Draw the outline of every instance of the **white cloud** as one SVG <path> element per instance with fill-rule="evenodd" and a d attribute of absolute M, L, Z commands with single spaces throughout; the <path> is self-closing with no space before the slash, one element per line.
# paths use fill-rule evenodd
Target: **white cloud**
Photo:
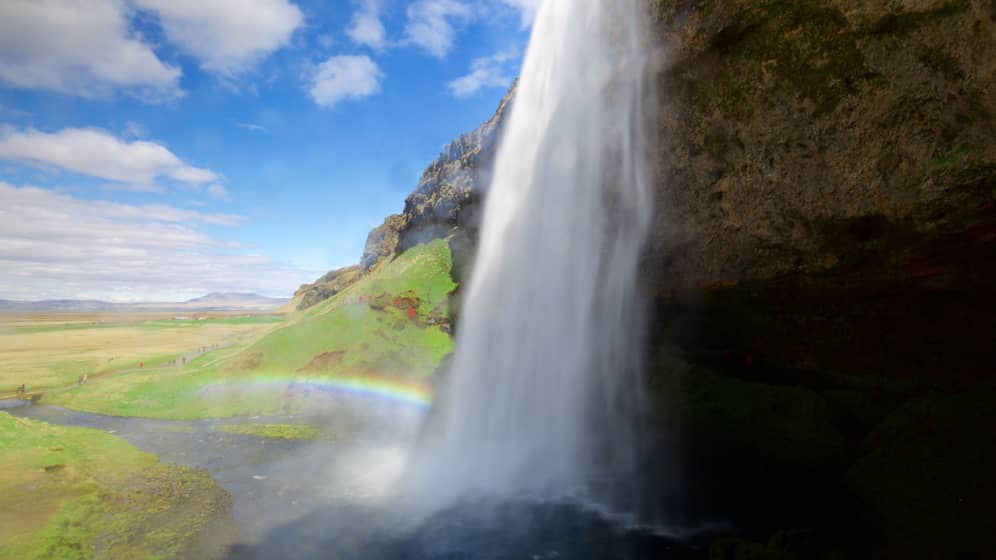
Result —
<path fill-rule="evenodd" d="M 317 67 L 316 71 L 312 78 L 309 93 L 315 103 L 322 107 L 330 108 L 345 99 L 357 99 L 370 96 L 380 92 L 380 82 L 383 74 L 374 62 L 367 56 L 348 55 L 331 57 Z"/>
<path fill-rule="evenodd" d="M 386 31 L 381 19 L 380 8 L 380 0 L 353 0 L 358 7 L 346 32 L 351 39 L 358 44 L 366 46 L 378 51 L 383 50 L 386 45 Z"/>
<path fill-rule="evenodd" d="M 487 57 L 476 58 L 472 63 L 470 73 L 454 80 L 447 84 L 452 94 L 459 99 L 471 96 L 483 88 L 492 87 L 507 88 L 511 83 L 513 78 L 508 74 L 506 66 L 508 62 L 516 60 L 518 56 L 516 50 L 506 50 Z"/>
<path fill-rule="evenodd" d="M 473 18 L 474 13 L 469 6 L 457 0 L 418 0 L 408 6 L 406 13 L 407 19 L 405 30 L 406 42 L 421 47 L 437 58 L 443 58 L 452 48 L 456 32 L 454 26 L 465 23 Z"/>
<path fill-rule="evenodd" d="M 47 89 L 85 97 L 107 96 L 119 91 L 127 92 L 150 101 L 176 98 L 182 94 L 178 84 L 181 70 L 177 67 L 165 64 L 140 37 L 129 29 L 129 11 L 123 0 L 2 0 L 0 4 L 0 80 L 17 87 L 33 89 Z"/>
<path fill-rule="evenodd" d="M 203 69 L 223 74 L 234 74 L 244 71 L 264 57 L 288 43 L 292 34 L 305 20 L 297 5 L 285 0 L 132 0 L 138 7 L 155 12 L 169 41 L 201 61 Z"/>
<path fill-rule="evenodd" d="M 208 195 L 215 199 L 225 200 L 229 200 L 231 197 L 229 192 L 223 185 L 217 184 L 213 184 L 207 187 L 207 191 Z"/>
<path fill-rule="evenodd" d="M 142 138 L 148 136 L 148 132 L 145 127 L 133 121 L 128 121 L 125 126 L 122 135 L 126 138 Z"/>
<path fill-rule="evenodd" d="M 224 214 L 208 214 L 162 205 L 130 205 L 81 199 L 40 188 L 13 186 L 0 181 L 0 298 L 26 299 L 90 297 L 150 300 L 165 298 L 183 299 L 216 291 L 245 291 L 277 295 L 290 294 L 297 286 L 313 277 L 314 273 L 284 266 L 257 255 L 234 252 L 238 245 L 209 236 L 197 229 L 200 224 L 233 225 L 241 222 L 241 217 Z"/>
<path fill-rule="evenodd" d="M 0 136 L 0 159 L 43 166 L 52 166 L 68 171 L 119 182 L 142 185 L 150 185 L 159 177 L 168 177 L 187 184 L 197 185 L 219 180 L 213 171 L 188 165 L 162 145 L 145 140 L 123 141 L 103 130 L 67 128 L 53 134 L 32 130 L 9 132 Z"/>
<path fill-rule="evenodd" d="M 140 192 L 161 194 L 166 192 L 164 187 L 154 184 L 133 184 L 111 183 L 107 183 L 100 186 L 103 190 L 112 191 Z"/>
<path fill-rule="evenodd" d="M 529 26 L 534 20 L 541 4 L 543 0 L 502 0 L 503 3 L 520 11 L 522 27 L 525 28 Z"/>

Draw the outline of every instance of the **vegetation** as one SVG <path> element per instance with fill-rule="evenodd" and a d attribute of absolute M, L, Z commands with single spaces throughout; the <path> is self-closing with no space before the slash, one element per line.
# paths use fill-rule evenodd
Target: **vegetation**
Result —
<path fill-rule="evenodd" d="M 13 417 L 0 411 L 0 477 L 5 491 L 0 494 L 0 559 L 152 558 L 203 557 L 211 548 L 222 546 L 235 529 L 229 512 L 231 497 L 202 470 L 162 464 L 151 454 L 141 452 L 121 439 L 97 430 L 57 426 Z"/>
<path fill-rule="evenodd" d="M 87 375 L 92 383 L 98 377 L 139 369 L 159 368 L 185 355 L 195 353 L 202 347 L 239 345 L 282 318 L 267 317 L 212 317 L 202 320 L 179 320 L 159 315 L 125 315 L 105 313 L 88 314 L 0 315 L 0 395 L 13 394 L 19 385 L 25 384 L 29 392 L 75 386 L 81 376 Z"/>
<path fill-rule="evenodd" d="M 310 440 L 317 439 L 321 433 L 319 429 L 313 426 L 297 424 L 234 424 L 232 425 L 222 425 L 217 427 L 218 430 L 230 433 L 266 438 L 304 440 Z"/>
<path fill-rule="evenodd" d="M 438 240 L 410 249 L 327 301 L 274 323 L 272 317 L 241 320 L 222 319 L 190 322 L 175 326 L 169 320 L 159 320 L 126 327 L 144 333 L 147 340 L 168 340 L 175 346 L 179 340 L 195 347 L 210 334 L 227 342 L 223 347 L 187 361 L 186 367 L 153 369 L 133 370 L 121 375 L 107 375 L 75 387 L 76 375 L 65 378 L 73 383 L 67 390 L 45 393 L 42 402 L 94 413 L 170 419 L 187 419 L 295 412 L 308 404 L 305 399 L 289 399 L 281 388 L 245 386 L 253 378 L 288 379 L 364 374 L 421 378 L 430 375 L 454 345 L 448 332 L 449 295 L 456 286 L 450 276 L 451 256 L 447 241 Z M 208 387 L 230 386 L 232 390 L 210 391 Z"/>

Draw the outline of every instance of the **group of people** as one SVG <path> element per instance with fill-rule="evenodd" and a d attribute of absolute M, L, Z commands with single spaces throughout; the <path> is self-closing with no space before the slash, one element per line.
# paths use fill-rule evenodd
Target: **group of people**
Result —
<path fill-rule="evenodd" d="M 166 365 L 173 367 L 180 365 L 186 366 L 187 358 L 186 356 L 182 356 L 182 357 L 168 361 Z M 203 354 L 220 346 L 217 344 L 213 344 L 209 346 L 203 346 L 199 347 L 197 353 Z"/>
<path fill-rule="evenodd" d="M 19 399 L 26 395 L 26 385 L 23 383 L 16 388 L 16 397 Z M 181 365 L 186 365 L 187 357 L 183 355 L 183 357 L 169 361 L 167 365 L 174 366 L 178 365 L 178 361 Z M 82 385 L 88 382 L 88 375 L 86 374 L 78 376 L 77 385 Z M 203 346 L 199 348 L 200 353 L 204 353 L 208 351 L 208 349 L 214 349 L 218 347 L 217 343 L 210 346 Z M 139 364 L 139 368 L 144 368 L 144 361 Z"/>

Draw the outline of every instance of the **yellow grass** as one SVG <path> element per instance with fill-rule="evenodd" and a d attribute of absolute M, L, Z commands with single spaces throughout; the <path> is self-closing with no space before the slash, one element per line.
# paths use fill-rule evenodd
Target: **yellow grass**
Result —
<path fill-rule="evenodd" d="M 74 385 L 83 374 L 92 378 L 111 373 L 134 370 L 143 362 L 145 368 L 161 367 L 171 360 L 186 355 L 192 356 L 201 347 L 223 347 L 244 342 L 248 338 L 269 328 L 273 323 L 240 320 L 225 314 L 216 314 L 204 320 L 174 320 L 172 314 L 93 314 L 65 313 L 67 314 L 0 315 L 0 396 L 9 396 L 23 382 L 30 391 Z"/>

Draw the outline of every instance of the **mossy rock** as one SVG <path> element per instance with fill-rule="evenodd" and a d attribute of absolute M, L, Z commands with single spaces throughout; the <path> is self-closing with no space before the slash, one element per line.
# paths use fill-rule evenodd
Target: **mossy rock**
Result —
<path fill-rule="evenodd" d="M 981 553 L 996 558 L 996 519 L 992 505 L 996 500 L 996 447 L 991 443 L 996 430 L 996 394 L 991 389 L 962 393 L 930 392 L 911 400 L 896 410 L 869 434 L 864 443 L 864 454 L 848 472 L 848 476 L 866 492 L 884 519 L 889 539 L 898 554 L 911 553 L 915 555 L 933 554 L 950 557 L 971 557 Z"/>

